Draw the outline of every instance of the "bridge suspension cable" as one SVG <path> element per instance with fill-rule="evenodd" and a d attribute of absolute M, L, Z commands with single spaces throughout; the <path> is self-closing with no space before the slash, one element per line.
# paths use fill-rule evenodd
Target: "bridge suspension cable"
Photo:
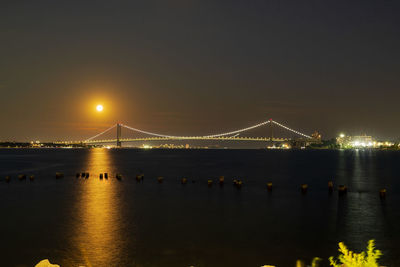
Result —
<path fill-rule="evenodd" d="M 222 137 L 222 136 L 238 134 L 242 132 L 250 130 L 267 124 L 271 122 L 269 120 L 258 124 L 245 128 L 229 132 L 217 134 L 201 136 L 193 136 L 196 137 L 205 138 Z M 181 138 L 184 136 L 175 136 L 159 134 L 141 130 L 125 125 L 122 124 L 120 125 L 128 129 L 138 132 L 154 136 L 169 138 Z"/>
<path fill-rule="evenodd" d="M 239 133 L 253 129 L 267 124 L 270 123 L 270 120 L 257 124 L 246 128 L 245 128 L 230 132 L 229 132 L 218 134 L 203 136 L 200 137 L 207 138 L 219 137 L 223 136 L 235 134 L 239 134 Z"/>
<path fill-rule="evenodd" d="M 100 133 L 85 140 L 85 142 L 90 141 L 103 134 L 107 132 L 117 126 L 117 124 L 114 124 L 114 125 Z"/>
<path fill-rule="evenodd" d="M 120 124 L 121 126 L 131 130 L 134 131 L 150 135 L 159 137 L 172 138 L 179 138 L 182 136 L 174 136 L 159 134 L 150 132 L 137 129 L 123 124 Z"/>
<path fill-rule="evenodd" d="M 312 137 L 307 135 L 292 129 L 273 120 L 271 120 L 271 122 L 285 129 L 297 134 L 307 138 L 311 138 Z"/>
<path fill-rule="evenodd" d="M 222 137 L 230 135 L 233 135 L 233 137 L 237 137 L 240 133 L 257 128 L 258 127 L 272 123 L 282 128 L 292 132 L 296 134 L 307 138 L 311 138 L 311 136 L 302 133 L 279 123 L 271 119 L 266 121 L 265 121 L 252 126 L 237 130 L 223 133 L 217 134 L 198 136 L 176 136 L 160 134 L 141 130 L 123 124 L 119 124 L 122 127 L 137 132 L 153 136 L 165 138 L 178 139 L 191 139 L 189 138 L 200 139 L 215 138 Z M 85 140 L 85 142 L 90 141 L 103 134 L 109 131 L 118 125 L 118 124 L 114 124 L 114 125 L 102 132 L 96 135 Z"/>

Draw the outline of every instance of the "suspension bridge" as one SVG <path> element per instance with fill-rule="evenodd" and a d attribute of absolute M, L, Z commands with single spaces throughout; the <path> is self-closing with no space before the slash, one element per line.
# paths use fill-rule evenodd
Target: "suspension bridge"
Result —
<path fill-rule="evenodd" d="M 310 136 L 301 132 L 284 125 L 271 119 L 242 129 L 222 133 L 198 136 L 180 136 L 160 134 L 142 130 L 128 126 L 121 123 L 117 123 L 105 130 L 83 141 L 74 141 L 76 142 L 66 141 L 58 142 L 56 143 L 68 144 L 79 143 L 91 145 L 111 143 L 115 143 L 117 147 L 121 147 L 123 142 L 152 141 L 168 141 L 191 140 L 227 141 L 243 141 L 266 142 L 288 142 L 290 141 L 306 143 L 312 143 L 319 142 L 320 138 L 314 134 Z M 268 137 L 247 137 L 240 134 L 260 127 L 263 126 L 270 126 L 270 133 Z M 273 130 L 273 125 L 294 134 L 297 138 L 282 138 L 274 137 Z M 130 131 L 144 135 L 139 137 L 129 138 L 122 138 L 122 129 L 126 129 Z M 116 129 L 116 134 L 115 138 L 109 139 L 104 139 L 98 138 L 112 131 L 114 129 Z"/>

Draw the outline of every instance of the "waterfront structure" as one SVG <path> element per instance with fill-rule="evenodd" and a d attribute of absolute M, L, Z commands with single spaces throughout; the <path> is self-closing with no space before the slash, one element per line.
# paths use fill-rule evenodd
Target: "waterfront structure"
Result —
<path fill-rule="evenodd" d="M 321 141 L 322 139 L 322 135 L 317 131 L 315 131 L 311 136 L 314 140 L 318 140 Z"/>
<path fill-rule="evenodd" d="M 343 134 L 341 134 L 336 139 L 341 148 L 355 148 L 370 147 L 374 147 L 374 143 L 376 143 L 376 142 L 372 136 L 363 135 L 355 136 L 351 136 Z"/>
<path fill-rule="evenodd" d="M 342 148 L 375 148 L 388 147 L 392 147 L 395 145 L 393 142 L 387 141 L 377 141 L 374 137 L 366 135 L 350 136 L 346 135 L 342 133 L 336 139 L 337 144 Z"/>

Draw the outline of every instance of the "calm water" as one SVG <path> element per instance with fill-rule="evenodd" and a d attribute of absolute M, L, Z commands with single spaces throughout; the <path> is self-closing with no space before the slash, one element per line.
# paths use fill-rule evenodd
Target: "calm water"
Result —
<path fill-rule="evenodd" d="M 309 261 L 314 255 L 326 259 L 332 255 L 337 255 L 337 242 L 343 241 L 355 250 L 363 249 L 369 239 L 376 239 L 377 247 L 384 252 L 382 263 L 391 266 L 400 266 L 400 158 L 400 153 L 372 151 L 277 151 L 255 150 L 109 150 L 105 149 L 51 150 L 15 150 L 1 149 L 0 154 L 0 237 L 1 266 L 32 266 L 44 257 L 63 266 L 246 266 L 259 266 L 263 264 L 275 264 L 279 266 L 293 266 L 297 257 Z M 328 195 L 327 184 L 329 180 L 349 186 L 347 196 Z M 226 186 L 213 185 L 210 189 L 205 181 L 225 175 Z M 101 172 L 108 172 L 112 178 L 117 171 L 124 176 L 121 182 L 113 178 L 98 180 Z M 36 175 L 35 181 L 18 181 L 17 176 L 21 173 Z M 238 177 L 244 179 L 244 185 L 240 191 L 233 187 L 231 181 Z M 90 179 L 75 178 L 75 172 L 90 171 Z M 299 192 L 300 183 L 309 183 L 309 191 L 305 196 Z M 384 187 L 389 190 L 385 201 L 380 200 L 378 190 Z M 137 183 L 134 177 L 142 171 L 145 175 L 144 183 Z M 272 181 L 274 185 L 272 194 L 266 191 L 266 181 Z M 56 180 L 54 172 L 64 172 L 65 178 Z M 156 176 L 165 176 L 164 184 L 157 184 Z M 189 177 L 188 185 L 180 185 L 181 177 Z M 12 175 L 12 181 L 7 184 L 4 180 L 5 175 Z"/>

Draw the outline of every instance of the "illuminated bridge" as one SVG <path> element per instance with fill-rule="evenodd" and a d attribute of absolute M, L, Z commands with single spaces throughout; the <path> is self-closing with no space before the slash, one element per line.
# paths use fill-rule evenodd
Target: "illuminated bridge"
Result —
<path fill-rule="evenodd" d="M 114 125 L 100 133 L 93 136 L 83 141 L 75 142 L 65 141 L 57 143 L 68 144 L 81 143 L 90 145 L 111 143 L 115 143 L 119 148 L 123 142 L 148 141 L 168 141 L 191 140 L 229 141 L 244 141 L 267 142 L 286 142 L 291 141 L 307 143 L 314 143 L 320 140 L 315 136 L 310 136 L 290 128 L 271 119 L 249 127 L 228 132 L 201 136 L 178 136 L 159 134 L 138 129 L 119 123 Z M 251 137 L 239 136 L 243 133 L 257 128 L 263 126 L 270 126 L 270 135 L 267 137 Z M 273 125 L 290 132 L 298 137 L 294 139 L 290 138 L 277 138 L 273 136 L 272 126 Z M 121 138 L 121 130 L 122 128 L 145 135 L 144 137 L 126 138 Z M 98 138 L 116 128 L 116 137 L 112 139 L 104 139 Z"/>

